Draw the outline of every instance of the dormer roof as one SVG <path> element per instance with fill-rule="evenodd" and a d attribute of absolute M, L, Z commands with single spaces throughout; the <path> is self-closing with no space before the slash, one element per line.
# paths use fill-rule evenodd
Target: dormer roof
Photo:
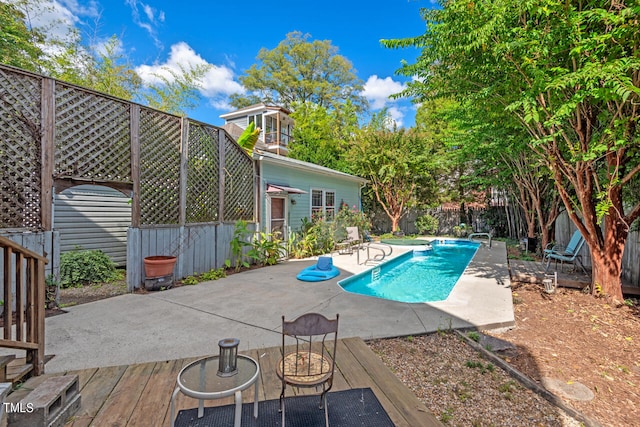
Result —
<path fill-rule="evenodd" d="M 220 118 L 227 120 L 238 117 L 246 116 L 255 113 L 261 112 L 266 110 L 269 111 L 281 111 L 287 115 L 291 115 L 291 111 L 283 107 L 278 106 L 268 105 L 264 103 L 259 103 L 253 105 L 242 108 L 238 110 L 220 115 Z"/>

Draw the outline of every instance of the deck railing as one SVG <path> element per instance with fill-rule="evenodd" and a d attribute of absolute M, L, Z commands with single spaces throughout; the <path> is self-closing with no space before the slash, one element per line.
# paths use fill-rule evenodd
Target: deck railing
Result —
<path fill-rule="evenodd" d="M 34 375 L 44 374 L 45 353 L 44 355 L 45 341 L 45 264 L 49 261 L 44 257 L 31 251 L 8 239 L 0 236 L 0 247 L 2 251 L 0 262 L 4 295 L 3 308 L 3 319 L 4 323 L 2 340 L 0 338 L 0 347 L 26 350 L 26 363 L 32 365 Z"/>

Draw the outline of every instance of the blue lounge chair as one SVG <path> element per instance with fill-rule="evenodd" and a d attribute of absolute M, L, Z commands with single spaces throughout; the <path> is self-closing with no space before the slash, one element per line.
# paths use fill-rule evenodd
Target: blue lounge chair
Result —
<path fill-rule="evenodd" d="M 550 248 L 544 249 L 543 262 L 546 260 L 545 272 L 547 272 L 550 266 L 551 260 L 555 260 L 557 267 L 557 262 L 561 261 L 561 272 L 563 267 L 564 262 L 566 262 L 574 264 L 574 270 L 577 263 L 584 273 L 588 274 L 582 262 L 580 252 L 585 242 L 583 237 L 579 230 L 576 230 L 566 247 L 563 247 L 556 245 Z"/>
<path fill-rule="evenodd" d="M 316 264 L 302 270 L 297 276 L 297 280 L 312 282 L 328 280 L 339 275 L 340 273 L 338 269 L 333 264 L 332 258 L 327 256 L 320 256 Z"/>

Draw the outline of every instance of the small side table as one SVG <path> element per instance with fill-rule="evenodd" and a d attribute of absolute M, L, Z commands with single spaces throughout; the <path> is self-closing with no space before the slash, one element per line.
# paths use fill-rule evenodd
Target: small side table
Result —
<path fill-rule="evenodd" d="M 221 377 L 217 375 L 219 360 L 219 355 L 204 358 L 193 362 L 183 368 L 178 375 L 177 384 L 171 399 L 171 426 L 173 427 L 175 422 L 175 398 L 179 392 L 199 400 L 198 413 L 198 419 L 204 415 L 204 400 L 218 399 L 234 395 L 235 399 L 234 427 L 241 427 L 241 411 L 242 405 L 241 392 L 255 384 L 254 401 L 254 418 L 258 418 L 258 404 L 259 384 L 257 380 L 259 376 L 259 365 L 253 358 L 243 355 L 238 355 L 237 362 L 237 374 L 229 377 Z"/>

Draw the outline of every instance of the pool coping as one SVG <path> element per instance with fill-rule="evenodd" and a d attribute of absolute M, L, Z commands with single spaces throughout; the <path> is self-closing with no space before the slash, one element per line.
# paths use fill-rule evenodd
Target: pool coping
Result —
<path fill-rule="evenodd" d="M 405 303 L 412 304 L 420 304 L 430 302 L 445 302 L 450 296 L 473 259 L 476 255 L 479 248 L 482 244 L 481 242 L 472 242 L 477 245 L 471 259 L 467 264 L 445 298 L 433 301 L 406 301 L 396 300 L 377 295 L 357 292 L 344 288 L 350 284 L 350 283 L 373 273 L 376 268 L 384 268 L 388 265 L 393 263 L 395 264 L 391 269 L 398 267 L 411 258 L 416 256 L 416 253 L 429 253 L 432 249 L 430 245 L 436 240 L 440 240 L 440 244 L 444 243 L 444 239 L 434 239 L 418 245 L 406 245 L 409 249 L 397 254 L 383 262 L 371 266 L 364 270 L 339 280 L 337 283 L 342 289 L 349 293 Z M 451 241 L 458 241 L 469 242 L 468 240 L 454 239 L 445 239 Z M 396 262 L 401 258 L 406 258 L 406 261 Z M 395 246 L 403 247 L 403 245 L 397 245 Z"/>

